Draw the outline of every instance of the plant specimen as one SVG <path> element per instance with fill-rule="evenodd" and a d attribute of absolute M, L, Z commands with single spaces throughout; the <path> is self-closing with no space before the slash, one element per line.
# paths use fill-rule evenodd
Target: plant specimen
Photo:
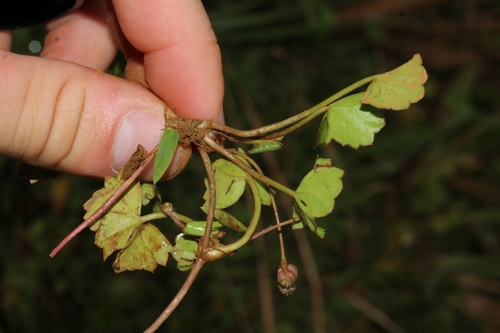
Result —
<path fill-rule="evenodd" d="M 355 148 L 372 144 L 376 133 L 384 126 L 385 122 L 379 109 L 404 110 L 423 97 L 427 75 L 418 53 L 408 62 L 389 72 L 368 77 L 349 86 L 308 110 L 277 123 L 250 130 L 239 130 L 211 121 L 176 118 L 165 112 L 165 129 L 157 147 L 148 153 L 140 144 L 117 176 L 105 178 L 104 185 L 84 205 L 86 212 L 83 222 L 51 252 L 52 258 L 69 241 L 88 226 L 95 234 L 95 244 L 102 248 L 104 260 L 117 251 L 112 267 L 117 273 L 129 270 L 147 270 L 153 272 L 159 264 L 165 266 L 170 254 L 176 262 L 178 270 L 190 272 L 178 293 L 164 311 L 145 332 L 154 332 L 175 309 L 189 289 L 203 265 L 233 253 L 253 239 L 277 229 L 281 253 L 277 273 L 278 287 L 283 294 L 287 295 L 294 291 L 298 272 L 297 268 L 287 261 L 281 232 L 285 227 L 306 228 L 321 238 L 325 238 L 325 229 L 316 223 L 317 218 L 325 217 L 332 212 L 336 198 L 341 192 L 343 171 L 333 165 L 330 159 L 319 157 L 313 162 L 311 171 L 305 175 L 297 188 L 292 189 L 266 176 L 251 155 L 282 149 L 285 137 L 321 115 L 315 146 L 335 142 Z M 204 202 L 200 209 L 207 215 L 201 222 L 176 211 L 172 203 L 163 202 L 156 185 L 169 166 L 178 145 L 193 146 L 203 161 L 206 171 Z M 253 212 L 249 221 L 240 221 L 226 210 L 240 199 L 248 187 L 253 199 Z M 279 190 L 291 198 L 293 214 L 291 219 L 282 221 L 273 197 Z M 276 223 L 256 233 L 262 206 L 270 206 L 274 213 Z M 173 221 L 178 231 L 177 235 L 167 237 L 153 224 L 166 219 Z M 153 183 L 141 182 L 136 178 L 154 159 Z M 251 144 L 250 150 L 225 147 L 224 143 Z M 225 241 L 227 232 L 237 233 L 239 237 L 233 241 Z M 367 84 L 366 91 L 358 93 L 352 92 Z M 209 155 L 221 155 L 212 162 Z M 149 213 L 142 214 L 145 206 L 149 207 Z"/>

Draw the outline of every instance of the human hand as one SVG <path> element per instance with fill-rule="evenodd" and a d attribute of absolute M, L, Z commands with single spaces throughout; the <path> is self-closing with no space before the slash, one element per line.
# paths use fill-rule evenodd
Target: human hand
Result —
<path fill-rule="evenodd" d="M 140 142 L 149 152 L 159 141 L 164 125 L 164 102 L 180 117 L 222 121 L 223 80 L 220 52 L 208 18 L 200 1 L 172 0 L 150 0 L 146 6 L 141 0 L 115 0 L 116 17 L 126 39 L 132 48 L 127 51 L 143 71 L 143 79 L 153 93 L 136 84 L 101 72 L 107 68 L 113 59 L 116 51 L 112 28 L 106 20 L 106 10 L 102 0 L 86 0 L 78 10 L 47 23 L 48 34 L 40 57 L 25 56 L 10 53 L 11 32 L 0 30 L 0 131 L 2 135 L 0 142 L 0 154 L 34 165 L 69 173 L 87 176 L 102 177 L 113 174 L 122 167 Z M 182 166 L 180 162 L 187 159 L 191 152 L 185 148 L 180 148 L 168 173 L 172 177 Z"/>

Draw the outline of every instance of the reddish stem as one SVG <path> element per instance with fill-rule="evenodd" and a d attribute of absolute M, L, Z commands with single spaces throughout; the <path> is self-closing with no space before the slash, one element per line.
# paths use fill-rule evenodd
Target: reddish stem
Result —
<path fill-rule="evenodd" d="M 154 157 L 156 153 L 157 147 L 155 147 L 146 157 L 139 167 L 129 178 L 125 180 L 115 192 L 105 201 L 103 205 L 92 214 L 89 218 L 85 220 L 78 226 L 59 243 L 52 251 L 49 256 L 53 258 L 67 243 L 75 237 L 83 230 L 87 227 L 91 225 L 107 211 L 118 199 L 126 190 L 137 178 L 144 169 Z"/>
<path fill-rule="evenodd" d="M 182 300 L 192 285 L 198 274 L 200 270 L 203 266 L 205 262 L 202 258 L 198 258 L 185 281 L 174 298 L 170 303 L 155 321 L 143 333 L 152 333 L 156 331 L 164 322 L 176 308 Z"/>

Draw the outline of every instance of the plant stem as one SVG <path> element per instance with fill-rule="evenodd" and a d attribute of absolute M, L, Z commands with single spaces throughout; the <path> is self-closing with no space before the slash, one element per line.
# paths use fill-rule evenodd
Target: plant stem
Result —
<path fill-rule="evenodd" d="M 151 213 L 146 215 L 140 216 L 140 219 L 142 223 L 144 223 L 152 220 L 168 218 L 167 217 L 163 212 L 157 212 L 155 213 Z"/>
<path fill-rule="evenodd" d="M 290 133 L 298 129 L 306 124 L 315 118 L 328 110 L 328 108 L 326 107 L 322 107 L 309 115 L 303 119 L 288 127 L 281 131 L 273 133 L 267 136 L 262 137 L 261 139 L 264 140 L 270 140 L 277 139 L 281 138 Z"/>
<path fill-rule="evenodd" d="M 240 130 L 215 122 L 207 123 L 208 127 L 211 129 L 228 134 L 235 137 L 244 138 L 255 138 L 280 129 L 290 125 L 301 120 L 306 117 L 311 113 L 315 112 L 315 107 L 304 111 L 296 115 L 279 122 L 256 129 L 248 130 Z"/>
<path fill-rule="evenodd" d="M 215 248 L 209 249 L 204 253 L 204 257 L 209 260 L 213 259 L 212 260 L 220 258 L 221 254 L 226 255 L 235 251 L 245 245 L 249 241 L 255 230 L 259 221 L 261 212 L 261 200 L 258 188 L 254 178 L 249 175 L 247 175 L 245 179 L 248 183 L 251 189 L 254 200 L 254 205 L 253 214 L 246 231 L 241 238 L 234 242 L 230 244 L 223 246 Z"/>
<path fill-rule="evenodd" d="M 143 333 L 154 333 L 164 322 L 176 308 L 182 300 L 192 285 L 198 274 L 205 262 L 202 258 L 198 258 L 194 264 L 188 276 L 181 287 L 176 295 L 165 309 L 160 315 Z"/>
<path fill-rule="evenodd" d="M 293 198 L 296 192 L 281 184 L 266 176 L 259 173 L 251 168 L 231 153 L 226 149 L 217 144 L 214 140 L 207 136 L 205 136 L 204 141 L 213 149 L 224 156 L 253 177 L 259 180 L 264 183 L 269 185 Z"/>
<path fill-rule="evenodd" d="M 300 222 L 300 217 L 296 217 L 282 222 L 281 221 L 279 225 L 277 224 L 276 224 L 259 231 L 260 232 L 255 233 L 250 240 L 253 240 L 263 235 L 276 229 L 278 229 L 284 226 L 295 223 Z"/>
<path fill-rule="evenodd" d="M 180 215 L 175 212 L 172 204 L 170 203 L 164 203 L 160 205 L 160 208 L 165 215 L 171 218 L 174 222 L 180 229 L 184 229 L 185 226 Z"/>
<path fill-rule="evenodd" d="M 144 169 L 154 157 L 156 153 L 158 146 L 156 146 L 145 158 L 141 163 L 141 164 L 128 179 L 125 180 L 105 202 L 102 206 L 97 209 L 89 218 L 85 220 L 79 225 L 58 244 L 51 252 L 49 256 L 53 258 L 68 242 L 79 234 L 83 230 L 97 221 L 104 213 L 108 211 L 118 199 L 130 186 L 134 182 Z"/>
<path fill-rule="evenodd" d="M 210 235 L 212 230 L 212 226 L 214 217 L 216 201 L 216 188 L 214 172 L 212 166 L 210 159 L 207 152 L 203 149 L 199 149 L 199 152 L 205 166 L 207 174 L 209 186 L 209 205 L 207 213 L 206 224 L 205 230 L 198 249 L 198 253 L 201 254 L 208 248 L 210 239 Z"/>
<path fill-rule="evenodd" d="M 202 123 L 201 127 L 205 128 L 208 127 L 211 129 L 239 138 L 250 138 L 254 139 L 257 137 L 264 136 L 265 134 L 273 132 L 294 124 L 291 130 L 285 129 L 284 131 L 269 135 L 265 139 L 277 138 L 281 137 L 299 128 L 323 112 L 327 110 L 326 106 L 332 103 L 358 88 L 372 81 L 375 76 L 369 76 L 350 85 L 311 108 L 291 117 L 279 122 L 251 130 L 240 130 L 218 123 L 209 121 Z"/>
<path fill-rule="evenodd" d="M 280 263 L 282 267 L 283 270 L 286 271 L 288 266 L 287 267 L 287 262 L 286 258 L 285 249 L 282 232 L 279 215 L 276 203 L 273 197 L 271 197 L 271 201 L 277 226 L 278 226 L 278 234 L 280 249 Z"/>

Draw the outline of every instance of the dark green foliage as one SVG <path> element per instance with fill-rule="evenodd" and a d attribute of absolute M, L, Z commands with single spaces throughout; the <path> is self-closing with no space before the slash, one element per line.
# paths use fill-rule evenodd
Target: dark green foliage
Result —
<path fill-rule="evenodd" d="M 301 111 L 358 79 L 396 67 L 416 53 L 421 53 L 430 76 L 424 100 L 402 113 L 384 113 L 388 125 L 377 135 L 373 146 L 355 150 L 332 143 L 319 149 L 321 156 L 330 158 L 333 164 L 346 170 L 343 193 L 335 200 L 335 213 L 319 223 L 328 229 L 324 240 L 309 237 L 323 285 L 327 332 L 387 332 L 362 312 L 362 298 L 409 332 L 465 333 L 500 329 L 494 316 L 478 317 L 499 304 L 498 290 L 486 288 L 500 281 L 500 190 L 500 119 L 498 43 L 498 32 L 484 23 L 498 21 L 499 5 L 494 1 L 483 1 L 473 4 L 457 1 L 411 11 L 404 8 L 373 21 L 358 8 L 355 20 L 346 14 L 351 2 L 297 2 L 253 1 L 206 1 L 223 53 L 227 86 L 225 107 L 227 123 L 238 128 L 253 128 L 260 119 L 264 125 Z M 0 332 L 137 332 L 145 328 L 171 299 L 185 278 L 172 264 L 155 272 L 133 272 L 116 274 L 101 259 L 101 251 L 93 245 L 93 232 L 85 231 L 54 259 L 48 257 L 51 248 L 81 221 L 82 205 L 103 182 L 60 175 L 57 179 L 31 186 L 22 179 L 14 179 L 18 164 L 2 158 L 0 162 L 1 201 Z M 259 270 L 267 271 L 272 290 L 276 327 L 278 333 L 313 332 L 311 292 L 297 246 L 288 246 L 288 259 L 300 268 L 296 291 L 289 297 L 281 296 L 275 283 L 279 251 L 274 232 L 253 245 L 242 248 L 236 255 L 206 266 L 179 308 L 160 330 L 171 332 L 264 332 L 259 295 Z M 295 189 L 317 155 L 310 127 L 288 137 L 284 149 L 274 152 L 283 172 Z M 199 161 L 193 160 L 179 177 L 163 185 L 164 201 L 180 203 L 175 208 L 181 213 L 203 204 L 202 200 L 191 202 L 186 198 L 201 198 L 205 189 L 197 187 L 205 175 Z M 240 220 L 249 220 L 242 206 L 231 212 Z M 23 43 L 31 41 L 28 28 L 17 32 Z M 286 231 L 285 242 L 293 245 L 295 241 L 291 231 Z M 493 302 L 484 309 L 477 305 L 480 299 Z"/>

